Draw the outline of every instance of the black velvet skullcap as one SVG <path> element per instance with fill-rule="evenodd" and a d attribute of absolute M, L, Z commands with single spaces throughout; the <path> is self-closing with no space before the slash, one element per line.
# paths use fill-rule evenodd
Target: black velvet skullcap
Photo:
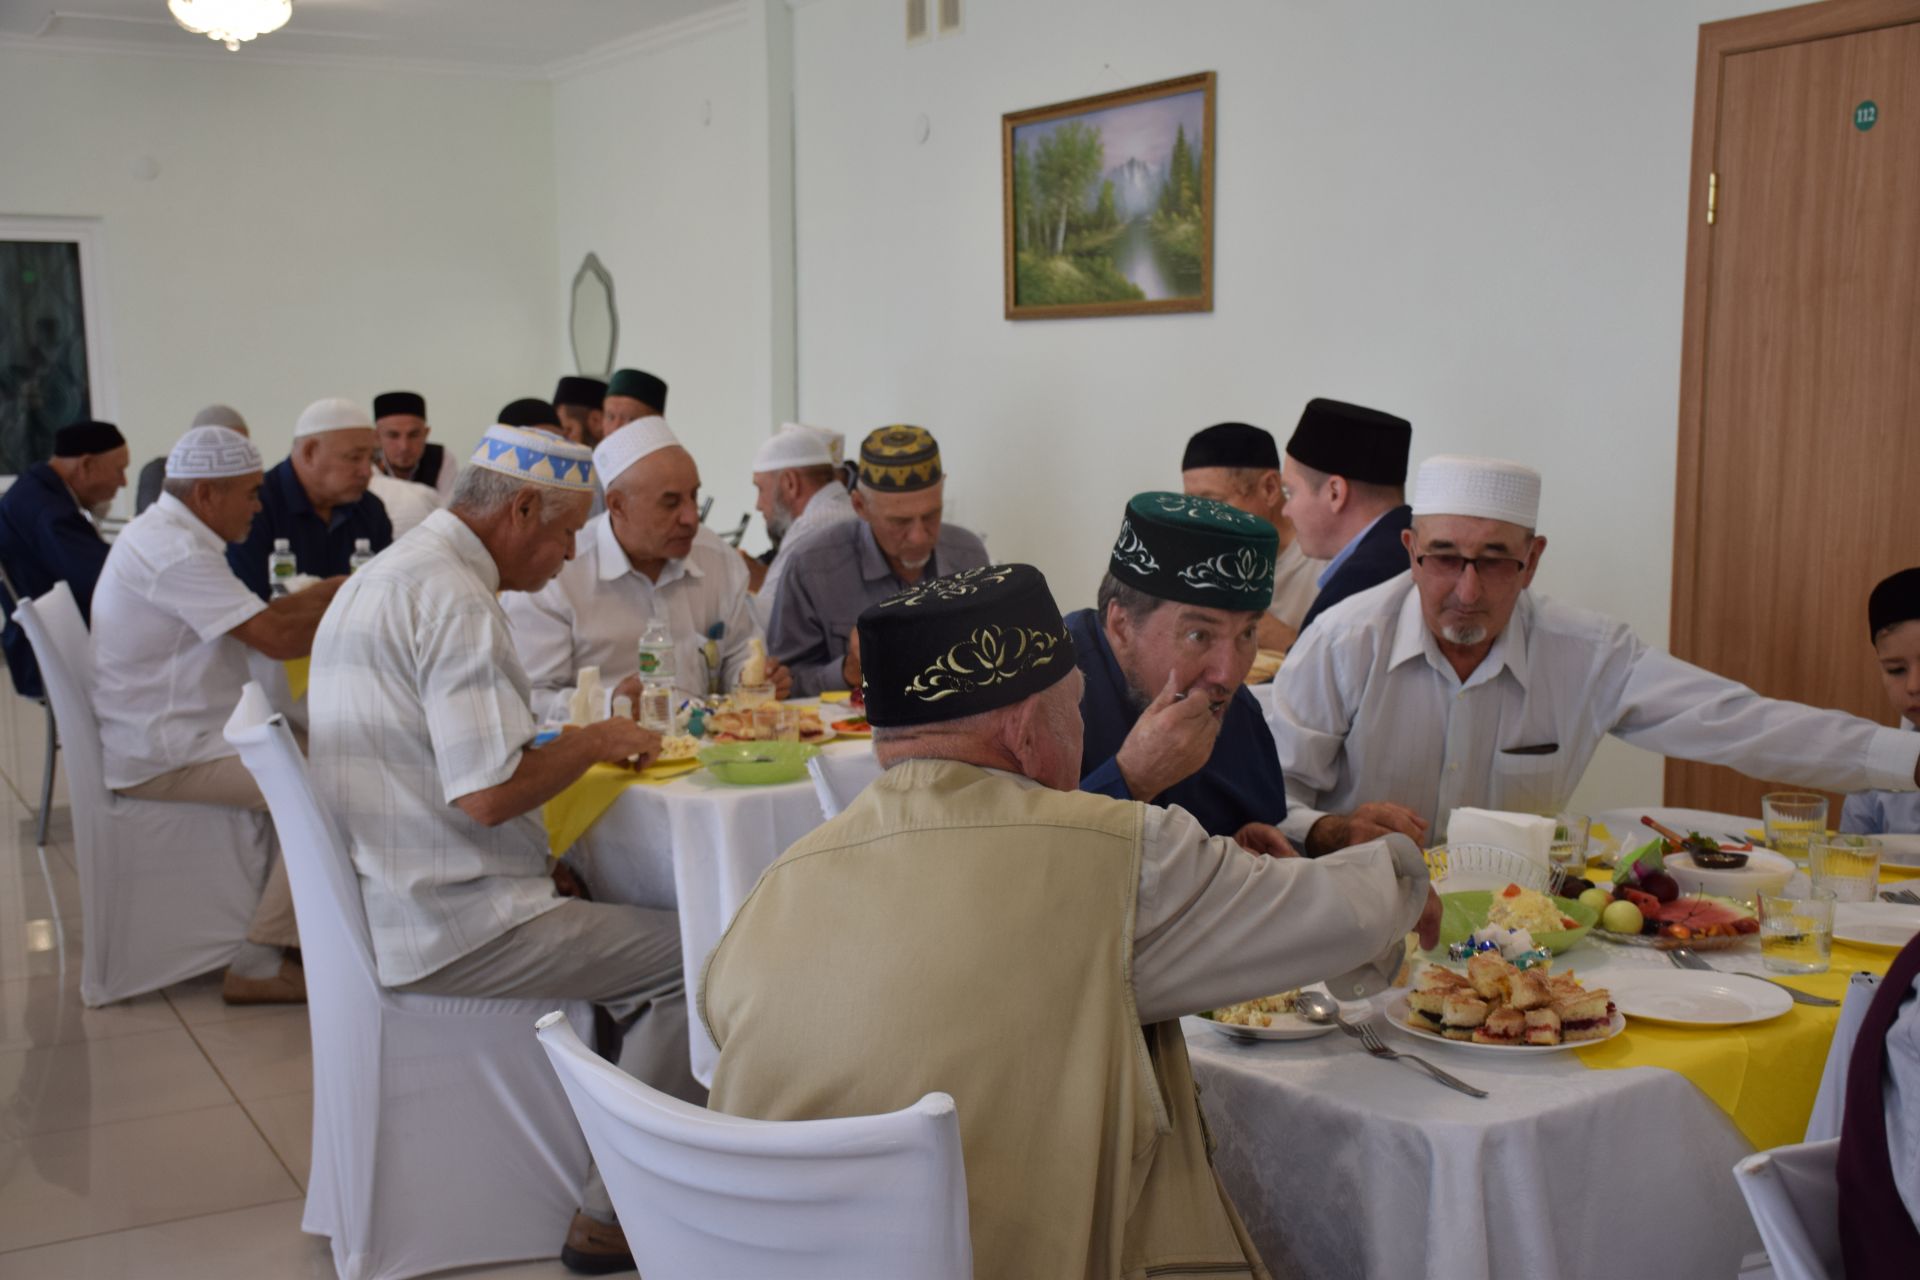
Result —
<path fill-rule="evenodd" d="M 396 415 L 416 416 L 425 419 L 427 415 L 425 398 L 418 393 L 407 391 L 392 391 L 379 394 L 373 400 L 372 415 L 376 421 L 381 418 Z"/>
<path fill-rule="evenodd" d="M 649 406 L 659 413 L 664 414 L 667 406 L 668 386 L 664 380 L 644 371 L 628 368 L 615 371 L 607 386 L 607 395 L 629 397 Z"/>
<path fill-rule="evenodd" d="M 59 429 L 54 438 L 53 456 L 71 458 L 109 452 L 126 444 L 124 437 L 115 425 L 107 422 L 87 420 L 70 424 Z"/>
<path fill-rule="evenodd" d="M 1408 420 L 1370 408 L 1318 397 L 1308 403 L 1286 449 L 1287 454 L 1306 467 L 1353 481 L 1390 486 L 1405 485 L 1412 427 Z"/>
<path fill-rule="evenodd" d="M 1187 444 L 1181 467 L 1182 471 L 1216 467 L 1278 470 L 1280 466 L 1278 449 L 1272 435 L 1263 429 L 1241 422 L 1225 422 L 1207 428 L 1193 435 Z"/>
<path fill-rule="evenodd" d="M 523 428 L 560 428 L 559 416 L 551 403 L 533 398 L 523 398 L 511 402 L 500 410 L 496 421 L 504 425 Z"/>
<path fill-rule="evenodd" d="M 566 406 L 590 409 L 601 409 L 608 392 L 608 383 L 588 376 L 562 376 L 557 383 L 551 403 L 556 407 Z"/>
<path fill-rule="evenodd" d="M 1884 630 L 1910 620 L 1920 619 L 1920 568 L 1910 568 L 1896 573 L 1879 583 L 1870 595 L 1869 612 L 1870 639 L 1877 639 Z"/>
<path fill-rule="evenodd" d="M 866 714 L 871 724 L 884 728 L 945 722 L 1010 706 L 1051 687 L 1075 669 L 1074 646 L 1043 575 L 1030 565 L 988 565 L 926 581 L 862 611 L 857 620 Z"/>

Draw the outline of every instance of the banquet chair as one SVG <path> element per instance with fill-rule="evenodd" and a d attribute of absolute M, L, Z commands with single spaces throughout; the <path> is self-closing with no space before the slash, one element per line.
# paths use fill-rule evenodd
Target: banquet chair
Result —
<path fill-rule="evenodd" d="M 844 1280 L 848 1277 L 886 1276 L 891 1280 L 970 1280 L 972 1271 L 968 1208 L 957 1115 L 951 1096 L 932 1092 L 903 1110 L 883 1115 L 782 1122 L 734 1117 L 684 1103 L 639 1081 L 590 1052 L 557 1011 L 540 1019 L 536 1029 L 580 1120 L 643 1277 L 780 1277 L 784 1280 Z"/>
<path fill-rule="evenodd" d="M 149 992 L 228 964 L 243 940 L 269 873 L 273 829 L 267 815 L 220 806 L 142 800 L 116 795 L 105 786 L 103 748 L 92 700 L 93 670 L 89 635 L 67 583 L 62 582 L 37 600 L 20 601 L 15 612 L 32 646 L 64 739 L 83 921 L 82 1000 L 94 1007 Z"/>
<path fill-rule="evenodd" d="M 38 703 L 43 708 L 46 724 L 45 749 L 39 806 L 36 815 L 36 847 L 44 850 L 49 826 L 58 750 L 58 730 L 51 703 L 35 664 L 26 660 L 26 655 L 10 651 L 6 654 L 9 673 L 16 692 L 21 698 Z M 8 619 L 12 618 L 21 596 L 4 567 L 0 565 L 0 608 Z"/>
<path fill-rule="evenodd" d="M 829 820 L 837 816 L 872 782 L 884 772 L 872 752 L 861 753 L 820 753 L 810 759 L 807 766 L 825 819 Z"/>
<path fill-rule="evenodd" d="M 1844 1108 L 1847 1075 L 1860 1025 L 1876 993 L 1880 979 L 1878 975 L 1861 972 L 1854 974 L 1848 984 L 1803 1142 L 1812 1143 L 1839 1136 Z"/>
<path fill-rule="evenodd" d="M 1777 1280 L 1826 1280 L 1843 1275 L 1838 1213 L 1839 1195 L 1836 1171 L 1839 1140 L 1835 1139 L 1783 1146 L 1746 1157 L 1734 1166 L 1735 1180 L 1747 1202 Z"/>
<path fill-rule="evenodd" d="M 575 1210 L 588 1165 L 588 1148 L 553 1071 L 526 1036 L 527 1025 L 554 1002 L 398 993 L 379 982 L 357 877 L 338 817 L 321 805 L 292 732 L 257 685 L 249 683 L 224 732 L 262 789 L 278 827 L 299 925 L 308 994 L 314 1085 L 312 1149 L 303 1231 L 329 1237 L 340 1280 L 393 1280 L 448 1268 L 557 1256 Z M 565 1016 L 591 1027 L 591 1004 L 568 1004 Z"/>

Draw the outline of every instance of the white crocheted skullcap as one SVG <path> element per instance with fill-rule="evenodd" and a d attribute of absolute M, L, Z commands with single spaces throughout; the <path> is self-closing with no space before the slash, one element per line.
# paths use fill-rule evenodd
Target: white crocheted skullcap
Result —
<path fill-rule="evenodd" d="M 593 459 L 603 485 L 610 487 L 623 472 L 654 452 L 681 444 L 663 417 L 653 416 L 636 420 L 623 426 L 606 436 L 594 450 Z"/>
<path fill-rule="evenodd" d="M 170 451 L 165 466 L 166 479 L 218 479 L 249 475 L 264 470 L 261 454 L 248 438 L 224 426 L 197 426 L 186 432 Z"/>
<path fill-rule="evenodd" d="M 1413 516 L 1452 515 L 1498 520 L 1530 529 L 1537 528 L 1542 482 L 1537 470 L 1506 460 L 1442 454 L 1426 460 L 1418 469 L 1412 505 Z"/>
<path fill-rule="evenodd" d="M 295 439 L 337 430 L 362 428 L 372 430 L 373 419 L 366 409 L 352 401 L 341 398 L 325 398 L 312 403 L 299 415 L 293 434 Z"/>
<path fill-rule="evenodd" d="M 844 453 L 844 435 L 826 429 L 788 422 L 783 424 L 778 431 L 761 445 L 754 458 L 752 468 L 753 473 L 775 472 L 789 469 L 839 465 Z"/>

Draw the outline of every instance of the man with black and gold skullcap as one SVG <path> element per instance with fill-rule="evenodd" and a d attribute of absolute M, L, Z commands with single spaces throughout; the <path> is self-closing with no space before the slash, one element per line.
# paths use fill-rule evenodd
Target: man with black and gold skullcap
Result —
<path fill-rule="evenodd" d="M 1251 856 L 1180 810 L 1078 792 L 1081 688 L 1066 627 L 1042 575 L 1028 565 L 994 565 L 933 580 L 861 614 L 866 705 L 884 775 L 767 869 L 706 964 L 699 1012 L 720 1050 L 709 1106 L 720 1114 L 784 1121 L 896 1111 L 933 1089 L 953 1096 L 963 1148 L 973 1274 L 1075 1280 L 1164 1275 L 1258 1278 L 1268 1275 L 1214 1172 L 1179 1019 L 1184 1015 L 1323 978 L 1343 1000 L 1382 990 L 1399 963 L 1406 929 L 1434 943 L 1441 913 L 1417 846 L 1398 834 L 1315 861 Z M 1243 567 L 1224 562 L 1199 573 L 1236 581 Z"/>
<path fill-rule="evenodd" d="M 786 573 L 769 621 L 769 650 L 792 671 L 795 697 L 860 686 L 860 662 L 855 623 L 862 610 L 920 582 L 989 563 L 984 543 L 973 532 L 942 522 L 944 474 L 937 440 L 921 426 L 893 425 L 871 432 L 861 444 L 858 483 L 851 502 L 860 519 L 823 528 L 787 553 Z"/>
<path fill-rule="evenodd" d="M 1286 855 L 1295 852 L 1277 828 L 1286 813 L 1285 787 L 1277 752 L 1259 705 L 1243 684 L 1257 650 L 1257 632 L 1272 596 L 1279 533 L 1270 522 L 1221 502 L 1169 492 L 1147 492 L 1130 499 L 1094 608 L 1067 617 L 1085 687 L 1081 704 L 1085 727 L 1081 789 L 1188 810 L 1211 835 L 1232 836 L 1253 852 Z"/>

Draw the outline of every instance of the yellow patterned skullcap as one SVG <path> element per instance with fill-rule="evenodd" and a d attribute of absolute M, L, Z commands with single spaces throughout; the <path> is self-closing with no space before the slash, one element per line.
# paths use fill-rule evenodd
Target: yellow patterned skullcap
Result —
<path fill-rule="evenodd" d="M 921 426 L 898 424 L 881 428 L 869 434 L 860 446 L 859 483 L 873 489 L 892 492 L 907 492 L 931 487 L 944 479 L 938 444 L 933 435 Z"/>

